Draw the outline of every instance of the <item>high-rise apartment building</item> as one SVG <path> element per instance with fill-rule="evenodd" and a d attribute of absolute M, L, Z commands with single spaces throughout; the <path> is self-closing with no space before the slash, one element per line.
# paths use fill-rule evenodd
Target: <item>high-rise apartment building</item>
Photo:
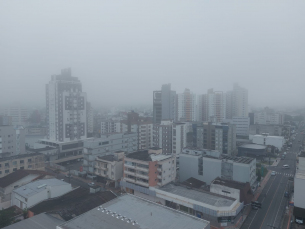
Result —
<path fill-rule="evenodd" d="M 192 127 L 191 123 L 177 123 L 170 121 L 163 121 L 159 124 L 154 125 L 153 137 L 154 141 L 154 146 L 157 147 L 162 148 L 163 154 L 180 154 L 183 148 L 187 146 L 187 134 L 192 131 Z"/>
<path fill-rule="evenodd" d="M 225 118 L 231 119 L 234 117 L 248 117 L 248 90 L 239 86 L 238 84 L 234 84 L 233 89 L 233 91 L 227 92 L 226 95 L 227 96 L 226 100 L 227 104 L 226 109 L 227 117 Z"/>
<path fill-rule="evenodd" d="M 153 122 L 158 124 L 161 123 L 161 120 L 173 120 L 175 119 L 176 111 L 176 92 L 171 90 L 171 85 L 169 84 L 164 84 L 166 85 L 162 85 L 161 91 L 154 91 L 153 94 Z"/>
<path fill-rule="evenodd" d="M 0 123 L 0 158 L 8 157 L 23 154 L 25 153 L 25 130 L 22 126 L 16 127 L 8 125 L 1 125 Z"/>
<path fill-rule="evenodd" d="M 182 93 L 177 95 L 177 103 L 176 101 L 177 107 L 176 105 L 177 109 L 176 114 L 177 115 L 176 120 L 179 121 L 196 121 L 197 119 L 197 106 L 196 95 L 192 93 L 191 92 L 189 89 L 184 89 L 186 90 Z"/>
<path fill-rule="evenodd" d="M 121 129 L 121 122 L 119 121 L 115 121 L 110 119 L 110 120 L 105 121 L 107 120 L 101 122 L 101 134 L 114 133 L 118 133 L 122 132 Z"/>
<path fill-rule="evenodd" d="M 224 93 L 220 91 L 214 91 L 213 89 L 209 89 L 207 93 L 208 94 L 200 95 L 198 98 L 198 121 L 202 121 L 206 122 L 207 121 L 218 122 L 222 122 L 226 117 L 226 98 Z"/>
<path fill-rule="evenodd" d="M 93 135 L 93 126 L 94 125 L 93 121 L 94 123 L 93 118 L 93 109 L 91 105 L 92 104 L 88 102 L 85 104 L 87 104 L 86 108 L 87 112 L 87 134 L 91 136 Z"/>
<path fill-rule="evenodd" d="M 47 121 L 48 125 L 47 132 L 47 139 L 52 141 L 65 142 L 69 141 L 86 139 L 87 135 L 87 126 L 86 93 L 82 91 L 82 85 L 78 78 L 71 75 L 71 69 L 63 69 L 60 75 L 53 75 L 50 82 L 46 86 L 46 99 Z"/>
<path fill-rule="evenodd" d="M 121 122 L 122 128 L 122 132 L 133 132 L 137 133 L 138 137 L 138 150 L 142 150 L 150 148 L 153 146 L 153 123 L 151 118 L 149 117 L 140 117 L 138 113 L 131 111 L 133 112 L 129 112 L 127 116 L 127 120 L 122 120 Z"/>
<path fill-rule="evenodd" d="M 9 116 L 11 117 L 11 121 L 13 126 L 17 126 L 21 125 L 22 126 L 26 126 L 26 125 L 28 121 L 27 121 L 29 117 L 29 112 L 27 108 L 22 107 L 18 105 L 14 106 L 12 106 L 5 108 L 4 113 L 4 115 Z"/>
<path fill-rule="evenodd" d="M 212 124 L 210 121 L 209 123 L 205 123 L 201 126 L 197 126 L 197 144 L 196 144 L 199 149 L 203 149 L 216 150 L 223 154 L 232 155 L 235 153 L 236 147 L 236 129 L 235 125 L 227 124 Z"/>

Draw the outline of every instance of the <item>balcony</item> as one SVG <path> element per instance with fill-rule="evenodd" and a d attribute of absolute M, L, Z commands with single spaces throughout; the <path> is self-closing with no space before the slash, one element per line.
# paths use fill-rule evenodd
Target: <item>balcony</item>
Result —
<path fill-rule="evenodd" d="M 135 183 L 142 186 L 149 187 L 149 184 L 145 182 L 139 181 L 137 180 Z"/>
<path fill-rule="evenodd" d="M 124 167 L 129 168 L 131 168 L 135 169 L 137 167 L 132 165 L 126 164 L 124 164 Z"/>
<path fill-rule="evenodd" d="M 136 173 L 135 176 L 141 178 L 149 180 L 148 179 L 148 175 L 140 174 L 141 173 Z"/>
<path fill-rule="evenodd" d="M 134 179 L 128 178 L 126 177 L 124 178 L 127 182 L 136 183 L 136 180 Z"/>
<path fill-rule="evenodd" d="M 136 166 L 136 170 L 147 172 L 149 171 L 149 168 L 147 168 Z"/>
<path fill-rule="evenodd" d="M 136 174 L 136 172 L 128 171 L 129 170 L 124 170 L 125 175 L 126 174 L 135 176 Z"/>
<path fill-rule="evenodd" d="M 162 172 L 162 168 L 159 168 L 158 166 L 157 170 L 158 172 Z"/>

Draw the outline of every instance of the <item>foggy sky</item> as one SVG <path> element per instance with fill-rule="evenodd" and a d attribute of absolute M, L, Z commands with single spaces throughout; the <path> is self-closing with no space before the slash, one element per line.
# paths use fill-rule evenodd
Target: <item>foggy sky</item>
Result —
<path fill-rule="evenodd" d="M 59 74 L 62 68 L 71 67 L 73 76 L 79 77 L 90 102 L 96 107 L 103 105 L 121 105 L 152 104 L 152 91 L 160 89 L 162 84 L 171 83 L 173 89 L 180 93 L 187 87 L 197 94 L 204 94 L 209 87 L 219 91 L 232 90 L 233 83 L 237 82 L 249 90 L 249 104 L 258 106 L 304 105 L 305 89 L 305 0 L 283 1 L 231 1 L 227 0 L 199 1 L 131 1 L 75 0 L 71 1 L 53 0 L 46 1 L 2 0 L 0 6 L 0 106 L 17 101 L 26 105 L 45 106 L 45 86 L 50 80 L 52 74 Z"/>

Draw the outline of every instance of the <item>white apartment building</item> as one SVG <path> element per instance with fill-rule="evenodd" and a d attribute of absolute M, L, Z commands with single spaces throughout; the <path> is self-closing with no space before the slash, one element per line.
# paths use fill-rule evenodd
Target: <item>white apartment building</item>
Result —
<path fill-rule="evenodd" d="M 61 71 L 61 75 L 53 75 L 50 82 L 46 86 L 46 110 L 48 126 L 47 131 L 47 139 L 52 141 L 63 142 L 71 141 L 76 140 L 82 140 L 87 138 L 87 118 L 86 99 L 87 101 L 86 93 L 82 91 L 82 85 L 78 78 L 71 75 L 71 69 L 64 69 Z"/>
<path fill-rule="evenodd" d="M 179 121 L 197 121 L 197 106 L 196 95 L 192 93 L 191 92 L 189 89 L 185 89 L 185 90 L 183 93 L 177 94 L 177 111 L 176 116 L 177 114 L 176 120 Z"/>
<path fill-rule="evenodd" d="M 214 91 L 213 89 L 209 89 L 207 93 L 208 94 L 200 95 L 198 98 L 198 121 L 203 121 L 222 122 L 226 117 L 226 100 L 225 93 L 224 93 L 220 91 Z"/>
<path fill-rule="evenodd" d="M 187 143 L 187 133 L 192 131 L 191 130 L 191 123 L 185 123 L 179 122 L 181 123 L 177 123 L 170 121 L 161 121 L 161 125 L 154 125 L 154 130 L 153 134 L 154 142 L 154 146 L 157 147 L 162 148 L 164 154 L 169 154 L 173 153 L 178 155 L 186 145 Z"/>
<path fill-rule="evenodd" d="M 252 138 L 252 142 L 256 144 L 265 145 L 270 145 L 276 147 L 277 147 L 280 151 L 285 143 L 285 140 L 283 136 L 270 136 L 266 134 L 262 135 L 254 135 Z"/>
<path fill-rule="evenodd" d="M 176 176 L 176 159 L 175 155 L 166 155 L 162 154 L 162 149 L 156 148 L 150 148 L 152 149 L 139 151 L 126 155 L 124 159 L 124 175 L 123 182 L 121 182 L 121 185 L 128 193 L 135 194 L 139 191 L 141 187 L 149 187 L 162 186 L 171 182 L 175 180 Z"/>
<path fill-rule="evenodd" d="M 122 128 L 122 132 L 128 132 L 128 125 L 130 125 L 130 128 L 131 132 L 134 132 L 138 134 L 138 148 L 139 150 L 143 149 L 147 149 L 153 147 L 153 125 L 152 120 L 141 120 L 141 118 L 138 118 L 140 119 L 136 122 L 130 122 L 130 124 L 128 124 L 128 121 L 123 121 L 121 122 Z"/>
<path fill-rule="evenodd" d="M 107 120 L 109 121 L 102 121 L 101 124 L 101 134 L 114 133 L 120 133 L 125 131 L 121 131 L 121 122 L 119 121 Z M 133 130 L 132 132 L 134 132 Z"/>
<path fill-rule="evenodd" d="M 94 174 L 95 170 L 96 159 L 98 156 L 113 155 L 113 153 L 119 151 L 123 151 L 128 154 L 136 151 L 138 146 L 137 135 L 136 133 L 115 133 L 117 134 L 106 135 L 102 135 L 101 138 L 96 138 L 88 140 L 84 142 L 83 157 L 84 157 L 83 164 L 84 171 L 85 171 L 89 174 Z"/>
<path fill-rule="evenodd" d="M 101 156 L 97 156 L 95 160 L 94 172 L 96 176 L 102 177 L 106 179 L 110 182 L 114 182 L 116 188 L 118 186 L 120 181 L 123 176 L 123 167 L 124 153 L 123 151 L 119 151 L 109 155 Z"/>
<path fill-rule="evenodd" d="M 20 126 L 20 125 L 25 127 L 27 123 L 27 119 L 29 118 L 29 110 L 26 108 L 22 107 L 18 105 L 14 106 L 6 107 L 4 111 L 4 115 L 12 117 L 11 118 L 11 124 L 14 126 Z"/>
<path fill-rule="evenodd" d="M 92 108 L 91 103 L 87 102 L 87 108 L 86 106 L 87 112 L 87 133 L 89 134 L 93 134 L 93 127 L 94 123 L 93 116 L 93 106 Z"/>
<path fill-rule="evenodd" d="M 283 125 L 284 123 L 284 115 L 277 113 L 258 112 L 257 112 L 255 113 L 254 114 L 254 124 L 272 125 Z"/>
<path fill-rule="evenodd" d="M 231 119 L 225 119 L 224 122 L 230 123 L 234 125 L 235 125 L 236 129 L 236 135 L 243 136 L 249 136 L 250 118 L 248 117 L 234 117 Z"/>
<path fill-rule="evenodd" d="M 256 180 L 256 158 L 240 157 L 233 157 L 227 156 L 223 154 L 218 157 L 216 153 L 211 154 L 206 150 L 194 150 L 185 148 L 179 156 L 179 175 L 180 183 L 192 177 L 207 183 L 208 184 L 218 177 L 225 179 L 232 180 L 240 182 L 249 182 L 252 186 Z"/>

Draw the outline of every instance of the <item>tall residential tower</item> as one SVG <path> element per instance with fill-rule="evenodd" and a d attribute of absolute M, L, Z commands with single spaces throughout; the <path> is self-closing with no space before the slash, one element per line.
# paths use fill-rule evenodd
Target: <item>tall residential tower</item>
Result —
<path fill-rule="evenodd" d="M 47 139 L 52 141 L 63 142 L 85 139 L 87 136 L 87 117 L 86 102 L 86 93 L 82 91 L 82 85 L 78 78 L 71 76 L 71 69 L 63 69 L 60 75 L 53 75 L 50 82 L 46 86 L 46 110 L 48 127 L 47 130 Z"/>

